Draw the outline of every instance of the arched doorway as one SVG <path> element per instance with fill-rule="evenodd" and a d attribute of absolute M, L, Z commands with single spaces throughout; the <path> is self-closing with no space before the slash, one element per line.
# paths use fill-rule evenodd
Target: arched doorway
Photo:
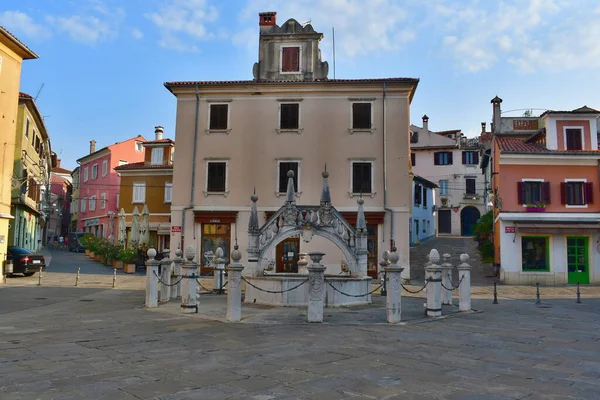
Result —
<path fill-rule="evenodd" d="M 462 209 L 461 214 L 461 236 L 473 236 L 474 234 L 475 225 L 480 218 L 480 211 L 475 207 L 471 206 L 467 206 Z"/>

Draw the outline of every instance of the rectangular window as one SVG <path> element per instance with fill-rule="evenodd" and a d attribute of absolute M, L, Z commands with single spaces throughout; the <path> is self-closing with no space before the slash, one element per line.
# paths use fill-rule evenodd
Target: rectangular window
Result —
<path fill-rule="evenodd" d="M 300 47 L 282 47 L 282 67 L 281 72 L 300 72 Z"/>
<path fill-rule="evenodd" d="M 566 146 L 567 150 L 583 150 L 582 139 L 582 130 L 577 128 L 565 128 Z"/>
<path fill-rule="evenodd" d="M 465 165 L 478 165 L 479 163 L 479 153 L 476 151 L 463 151 L 462 154 L 462 164 Z"/>
<path fill-rule="evenodd" d="M 87 182 L 88 180 L 88 167 L 85 167 L 84 170 L 84 182 Z"/>
<path fill-rule="evenodd" d="M 230 246 L 231 228 L 231 224 L 204 224 L 203 222 L 202 227 L 201 256 L 200 259 L 201 273 L 208 273 L 213 272 L 213 267 L 211 264 L 214 254 L 219 246 L 223 251 L 225 256 L 226 264 L 229 262 Z"/>
<path fill-rule="evenodd" d="M 207 168 L 208 168 L 207 175 L 207 192 L 226 192 L 226 168 L 227 164 L 224 162 L 209 162 Z"/>
<path fill-rule="evenodd" d="M 435 152 L 434 155 L 434 165 L 452 165 L 453 163 L 453 156 L 452 152 Z"/>
<path fill-rule="evenodd" d="M 29 118 L 28 117 L 26 120 L 26 123 L 25 136 L 28 140 L 29 136 L 30 122 Z"/>
<path fill-rule="evenodd" d="M 118 208 L 120 205 L 120 193 L 117 193 L 116 196 L 116 207 Z"/>
<path fill-rule="evenodd" d="M 87 199 L 85 198 L 84 197 L 81 201 L 81 211 L 82 213 L 86 211 L 86 209 Z"/>
<path fill-rule="evenodd" d="M 159 165 L 163 164 L 163 150 L 165 150 L 161 147 L 155 147 L 157 148 L 152 148 L 151 157 L 151 164 L 154 165 Z"/>
<path fill-rule="evenodd" d="M 102 194 L 101 192 L 100 207 L 101 209 L 105 209 L 106 207 L 106 194 L 104 191 Z"/>
<path fill-rule="evenodd" d="M 422 189 L 422 204 L 423 208 L 427 208 L 428 203 L 427 202 L 427 188 L 423 186 Z"/>
<path fill-rule="evenodd" d="M 288 176 L 287 175 L 289 171 L 294 171 L 294 188 L 295 192 L 298 192 L 298 182 L 299 162 L 279 162 L 279 170 L 278 174 L 279 178 L 278 183 L 278 189 L 279 193 L 286 193 L 287 189 Z"/>
<path fill-rule="evenodd" d="M 440 195 L 448 195 L 449 190 L 448 189 L 448 180 L 441 180 L 439 181 Z"/>
<path fill-rule="evenodd" d="M 422 233 L 426 233 L 426 228 L 427 220 L 423 219 L 422 222 Z"/>
<path fill-rule="evenodd" d="M 476 195 L 476 179 L 474 178 L 466 178 L 466 194 L 469 195 Z"/>
<path fill-rule="evenodd" d="M 172 201 L 172 183 L 168 182 L 170 183 L 165 183 L 165 187 L 164 202 L 167 203 L 171 203 Z"/>
<path fill-rule="evenodd" d="M 135 144 L 135 150 L 139 152 L 143 151 L 143 143 L 139 141 L 136 141 Z"/>
<path fill-rule="evenodd" d="M 108 173 L 108 160 L 103 160 L 102 165 L 102 175 L 103 177 L 107 175 Z"/>
<path fill-rule="evenodd" d="M 92 166 L 92 170 L 91 177 L 93 179 L 97 179 L 98 173 L 98 166 L 99 165 L 95 164 Z"/>
<path fill-rule="evenodd" d="M 524 272 L 550 271 L 549 258 L 549 237 L 541 237 L 522 237 L 522 269 Z"/>
<path fill-rule="evenodd" d="M 411 152 L 411 165 L 414 166 L 416 165 L 416 154 Z"/>
<path fill-rule="evenodd" d="M 95 211 L 96 209 L 96 196 L 91 196 L 89 200 L 89 210 L 91 211 Z"/>
<path fill-rule="evenodd" d="M 577 181 L 572 181 L 568 182 L 561 182 L 561 203 L 567 205 L 582 205 L 593 204 L 593 185 L 591 182 Z"/>
<path fill-rule="evenodd" d="M 118 162 L 118 166 L 126 165 L 128 162 L 125 160 L 121 160 Z"/>
<path fill-rule="evenodd" d="M 290 104 L 280 104 L 280 129 L 299 129 L 299 103 L 292 103 Z"/>
<path fill-rule="evenodd" d="M 32 146 L 36 147 L 35 146 L 36 140 L 36 133 L 35 129 L 32 129 Z"/>
<path fill-rule="evenodd" d="M 417 184 L 415 184 L 414 189 L 414 204 L 416 205 L 420 205 L 422 201 L 421 200 L 422 192 L 421 185 Z"/>
<path fill-rule="evenodd" d="M 144 182 L 140 182 L 142 183 L 134 183 L 133 186 L 133 203 L 144 203 L 145 201 L 146 183 Z"/>
<path fill-rule="evenodd" d="M 372 193 L 372 164 L 369 162 L 352 162 L 352 193 L 359 193 L 368 194 Z"/>
<path fill-rule="evenodd" d="M 228 104 L 210 104 L 209 130 L 224 130 L 228 129 Z"/>
<path fill-rule="evenodd" d="M 550 204 L 551 200 L 550 191 L 550 182 L 534 181 L 524 181 L 517 183 L 518 201 L 519 204 L 537 204 L 541 203 Z"/>
<path fill-rule="evenodd" d="M 371 129 L 371 103 L 352 103 L 352 129 Z"/>

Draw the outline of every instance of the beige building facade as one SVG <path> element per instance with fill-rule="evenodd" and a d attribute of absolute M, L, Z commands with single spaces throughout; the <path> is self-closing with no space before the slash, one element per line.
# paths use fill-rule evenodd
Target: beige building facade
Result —
<path fill-rule="evenodd" d="M 293 171 L 297 205 L 319 205 L 324 168 L 328 171 L 332 204 L 351 223 L 355 224 L 358 198 L 363 197 L 368 229 L 368 275 L 376 276 L 382 252 L 396 246 L 407 278 L 409 274 L 409 221 L 411 210 L 411 181 L 409 150 L 410 104 L 418 83 L 418 79 L 406 78 L 338 80 L 326 79 L 327 63 L 321 61 L 318 43 L 322 36 L 309 25 L 302 26 L 292 19 L 277 27 L 274 13 L 260 13 L 260 29 L 259 62 L 254 65 L 255 80 L 226 82 L 171 82 L 164 84 L 177 98 L 176 139 L 178 146 L 174 168 L 171 214 L 171 250 L 192 245 L 197 249 L 197 258 L 204 267 L 203 272 L 208 273 L 211 256 L 218 246 L 223 248 L 227 258 L 236 240 L 244 254 L 248 246 L 248 228 L 251 206 L 250 196 L 255 192 L 258 197 L 259 226 L 285 202 L 288 171 Z M 323 251 L 328 273 L 338 273 L 344 260 L 341 250 L 324 238 L 314 237 L 309 243 L 301 242 L 300 238 L 290 238 L 278 245 L 273 254 L 265 255 L 277 272 L 297 272 L 298 252 Z"/>

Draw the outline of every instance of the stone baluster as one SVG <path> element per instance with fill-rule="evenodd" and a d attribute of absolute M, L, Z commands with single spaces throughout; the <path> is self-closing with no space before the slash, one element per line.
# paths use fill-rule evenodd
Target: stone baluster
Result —
<path fill-rule="evenodd" d="M 222 248 L 218 247 L 215 252 L 215 257 L 213 261 L 214 266 L 213 281 L 213 290 L 217 293 L 223 293 L 224 277 L 225 265 L 224 252 Z"/>
<path fill-rule="evenodd" d="M 399 256 L 396 252 L 392 252 L 389 256 L 389 264 L 386 259 L 385 273 L 386 271 L 386 290 L 387 294 L 386 299 L 386 315 L 388 323 L 397 323 L 401 321 L 401 309 L 402 281 L 401 274 L 404 268 L 398 265 Z"/>
<path fill-rule="evenodd" d="M 160 263 L 155 257 L 157 253 L 154 248 L 150 248 L 147 252 L 148 260 L 145 262 L 146 266 L 146 297 L 145 304 L 146 308 L 156 308 L 158 305 L 158 267 Z"/>
<path fill-rule="evenodd" d="M 177 249 L 175 253 L 175 258 L 172 260 L 173 264 L 173 270 L 175 278 L 178 283 L 171 288 L 171 299 L 178 299 L 181 295 L 181 284 L 182 278 L 181 280 L 182 272 L 181 265 L 183 261 L 182 257 L 183 253 L 181 249 Z"/>
<path fill-rule="evenodd" d="M 171 261 L 169 257 L 170 250 L 164 248 L 163 252 L 164 256 L 160 262 L 161 268 L 161 280 L 160 299 L 160 303 L 168 303 L 170 299 L 171 295 Z"/>
<path fill-rule="evenodd" d="M 432 249 L 429 255 L 429 260 L 431 264 L 427 267 L 425 269 L 427 273 L 427 283 L 428 281 L 427 292 L 426 315 L 433 317 L 442 316 L 441 297 L 441 269 L 439 264 L 440 258 L 439 254 L 436 249 Z"/>
<path fill-rule="evenodd" d="M 226 319 L 231 322 L 239 322 L 241 319 L 241 309 L 242 305 L 241 294 L 241 278 L 244 267 L 240 262 L 242 255 L 237 244 L 231 254 L 232 263 L 225 268 L 229 276 L 229 288 L 227 294 L 227 306 Z"/>
<path fill-rule="evenodd" d="M 460 257 L 461 264 L 459 264 L 457 268 L 459 272 L 459 311 L 471 311 L 471 289 L 470 274 L 471 266 L 467 263 L 470 258 L 468 254 L 461 254 Z"/>
<path fill-rule="evenodd" d="M 182 267 L 182 277 L 183 275 L 181 291 L 181 307 L 183 313 L 197 313 L 198 309 L 197 290 L 198 264 L 194 263 L 193 260 L 195 256 L 195 250 L 193 246 L 189 246 L 185 252 L 186 261 L 183 262 Z"/>
<path fill-rule="evenodd" d="M 308 254 L 306 253 L 298 253 L 299 259 L 297 263 L 298 267 L 298 274 L 308 274 L 308 265 L 309 263 L 308 258 Z"/>
<path fill-rule="evenodd" d="M 320 252 L 311 252 L 309 255 L 313 263 L 308 267 L 309 277 L 308 285 L 309 283 L 308 300 L 307 322 L 323 322 L 323 315 L 325 291 L 324 272 L 326 268 L 320 262 L 325 254 Z"/>
<path fill-rule="evenodd" d="M 451 255 L 446 253 L 442 256 L 444 262 L 440 265 L 441 271 L 441 275 L 442 283 L 444 287 L 441 288 L 441 298 L 442 304 L 448 305 L 452 305 L 452 283 L 451 281 L 453 265 L 449 262 Z"/>

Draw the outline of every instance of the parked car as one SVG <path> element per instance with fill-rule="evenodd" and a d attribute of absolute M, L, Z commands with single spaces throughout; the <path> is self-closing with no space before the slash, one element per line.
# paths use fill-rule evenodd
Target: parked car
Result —
<path fill-rule="evenodd" d="M 7 260 L 13 262 L 13 273 L 21 273 L 26 276 L 31 276 L 37 272 L 46 269 L 45 260 L 44 256 L 35 253 L 27 249 L 16 247 L 8 247 L 7 256 Z"/>
<path fill-rule="evenodd" d="M 69 233 L 68 238 L 68 250 L 71 252 L 81 252 L 86 251 L 84 247 L 79 240 L 79 239 L 85 235 L 85 233 L 81 232 L 72 232 L 74 233 Z"/>

